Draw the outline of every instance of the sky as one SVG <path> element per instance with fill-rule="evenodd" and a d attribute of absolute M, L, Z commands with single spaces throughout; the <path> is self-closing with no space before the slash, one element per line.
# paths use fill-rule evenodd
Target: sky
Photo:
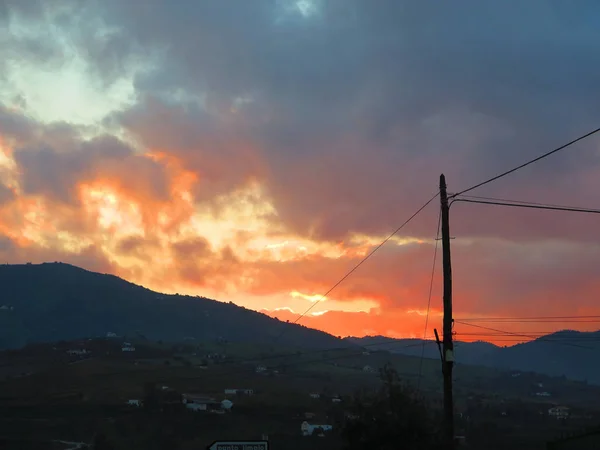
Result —
<path fill-rule="evenodd" d="M 570 3 L 557 0 L 418 2 L 399 0 L 148 0 L 142 1 L 102 0 L 0 0 L 0 260 L 6 263 L 61 261 L 120 277 L 162 292 L 198 295 L 236 303 L 291 322 L 313 307 L 298 323 L 342 336 L 430 337 L 442 325 L 441 258 L 436 234 L 439 209 L 437 200 L 326 297 L 320 297 L 437 191 L 440 173 L 445 173 L 451 194 L 507 170 L 599 126 L 600 5 L 592 0 Z M 509 317 L 599 315 L 600 267 L 599 216 L 457 203 L 450 213 L 455 319 Z M 600 208 L 600 137 L 595 137 L 470 193 L 476 195 L 595 208 Z M 543 333 L 563 328 L 598 329 L 598 323 L 524 323 L 515 321 L 489 326 L 516 333 Z M 456 323 L 458 339 L 503 340 L 486 331 Z M 427 331 L 425 325 L 436 243 L 438 248 Z"/>

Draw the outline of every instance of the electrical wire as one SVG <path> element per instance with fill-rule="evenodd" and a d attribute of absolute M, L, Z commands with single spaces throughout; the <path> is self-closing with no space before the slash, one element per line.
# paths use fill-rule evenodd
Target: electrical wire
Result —
<path fill-rule="evenodd" d="M 503 198 L 491 197 L 480 196 L 468 195 L 461 195 L 458 197 L 464 198 L 482 200 L 486 200 L 502 202 L 506 202 L 518 204 L 533 205 L 541 206 L 558 207 L 580 209 L 587 209 L 587 208 L 574 206 L 570 205 L 563 205 L 547 203 L 536 202 L 532 201 L 516 200 L 507 199 Z M 588 208 L 590 209 L 597 209 L 595 208 Z"/>
<path fill-rule="evenodd" d="M 600 127 L 594 130 L 589 132 L 554 149 L 541 155 L 518 166 L 477 184 L 449 196 L 449 199 L 473 190 L 497 180 L 545 158 L 565 149 L 576 143 L 585 139 L 599 132 L 600 132 Z"/>
<path fill-rule="evenodd" d="M 440 209 L 437 226 L 433 259 L 430 282 L 429 287 L 427 308 L 425 322 L 425 327 L 423 335 L 423 339 L 424 339 L 420 358 L 418 378 L 417 385 L 417 391 L 419 391 L 421 382 L 422 372 L 422 368 L 424 356 L 425 346 L 425 342 L 429 320 L 431 302 L 437 258 L 439 237 L 441 225 L 441 209 Z"/>
<path fill-rule="evenodd" d="M 568 207 L 562 207 L 536 204 L 514 203 L 493 201 L 479 200 L 460 198 L 455 198 L 451 203 L 460 202 L 504 206 L 525 208 L 534 209 L 538 209 L 560 211 L 578 212 L 587 213 L 600 214 L 600 209 L 591 209 Z"/>
<path fill-rule="evenodd" d="M 505 321 L 503 320 L 513 321 L 532 320 L 537 322 L 540 321 L 559 319 L 600 319 L 600 315 L 582 315 L 578 316 L 534 316 L 512 317 L 474 317 L 455 319 L 461 321 Z"/>
<path fill-rule="evenodd" d="M 529 336 L 521 334 L 493 328 L 474 324 L 472 323 L 464 322 L 455 320 L 454 322 L 457 323 L 468 326 L 487 330 L 505 334 L 505 335 L 509 335 L 528 338 Z M 568 345 L 576 347 L 594 350 L 593 348 L 566 342 L 562 342 L 551 340 L 547 338 L 539 338 L 538 340 L 547 342 L 551 342 L 563 345 Z"/>
<path fill-rule="evenodd" d="M 359 268 L 363 264 L 400 231 L 407 225 L 429 205 L 439 194 L 439 190 L 415 212 L 378 245 L 339 280 L 316 301 L 305 311 L 294 320 L 291 324 L 296 324 L 309 312 L 318 304 L 322 301 L 336 288 Z M 279 340 L 290 327 L 284 327 L 281 333 L 277 336 L 276 340 Z"/>

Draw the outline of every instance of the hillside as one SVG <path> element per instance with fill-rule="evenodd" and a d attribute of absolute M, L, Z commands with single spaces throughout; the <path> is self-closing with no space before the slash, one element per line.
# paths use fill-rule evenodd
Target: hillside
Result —
<path fill-rule="evenodd" d="M 582 380 L 595 384 L 600 384 L 600 364 L 594 356 L 600 352 L 600 331 L 594 332 L 561 331 L 528 342 L 508 347 L 501 347 L 485 342 L 456 342 L 456 360 L 458 364 L 478 365 L 502 369 L 536 372 L 552 376 L 563 376 L 576 380 Z M 401 354 L 419 356 L 421 355 L 423 341 L 418 339 L 398 339 L 394 340 L 383 336 L 372 336 L 360 338 L 345 338 L 350 342 L 361 345 Z M 438 349 L 427 340 L 424 349 L 424 356 L 428 358 L 439 358 Z"/>
<path fill-rule="evenodd" d="M 29 342 L 44 342 L 75 339 L 84 337 L 105 336 L 108 331 L 123 336 L 143 336 L 153 340 L 180 341 L 192 338 L 199 340 L 212 340 L 245 341 L 259 343 L 270 343 L 307 348 L 323 348 L 340 347 L 352 345 L 326 333 L 298 325 L 285 323 L 262 314 L 230 303 L 224 303 L 205 298 L 162 294 L 128 282 L 115 276 L 96 273 L 63 263 L 43 263 L 45 264 L 8 265 L 0 266 L 0 284 L 2 288 L 2 298 L 0 302 L 0 348 L 18 348 Z"/>

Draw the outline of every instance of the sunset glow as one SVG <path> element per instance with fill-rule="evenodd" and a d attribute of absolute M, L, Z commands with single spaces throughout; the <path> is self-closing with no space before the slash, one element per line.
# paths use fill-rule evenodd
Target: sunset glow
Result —
<path fill-rule="evenodd" d="M 598 80 L 586 74 L 575 84 L 557 74 L 552 88 L 540 93 L 532 72 L 546 77 L 556 60 L 541 56 L 511 84 L 491 76 L 477 83 L 468 77 L 490 61 L 473 42 L 487 39 L 496 43 L 497 58 L 513 69 L 540 53 L 536 43 L 552 43 L 552 29 L 530 30 L 536 37 L 517 59 L 492 30 L 469 30 L 432 18 L 432 36 L 412 28 L 409 12 L 398 12 L 398 24 L 373 16 L 390 34 L 383 40 L 362 38 L 372 25 L 358 6 L 328 10 L 317 1 L 278 2 L 268 14 L 239 6 L 243 24 L 228 11 L 196 9 L 191 22 L 165 5 L 142 10 L 113 0 L 77 8 L 51 1 L 45 9 L 14 7 L 1 36 L 8 44 L 0 53 L 5 74 L 0 92 L 0 254 L 4 263 L 62 261 L 118 276 L 159 291 L 204 296 L 230 302 L 342 336 L 376 334 L 398 337 L 430 337 L 441 324 L 441 251 L 437 235 L 438 204 L 434 202 L 331 292 L 322 296 L 384 240 L 436 191 L 440 172 L 447 174 L 451 193 L 571 139 L 594 121 L 595 101 L 579 91 Z M 598 217 L 458 204 L 451 208 L 454 296 L 457 339 L 495 341 L 503 346 L 560 329 L 598 330 L 600 321 L 531 324 L 515 321 L 489 325 L 505 334 L 458 323 L 458 318 L 600 315 Z M 568 153 L 472 193 L 492 196 L 599 207 L 600 163 L 597 140 Z M 423 49 L 431 45 L 447 46 L 447 61 L 423 60 Z M 554 58 L 573 54 L 580 44 L 575 36 Z M 455 32 L 466 34 L 459 47 L 448 42 Z M 205 27 L 222 34 L 209 39 L 198 31 Z M 576 104 L 575 113 L 566 118 L 563 107 Z M 210 14 L 228 23 L 213 26 Z M 434 252 L 437 256 L 429 307 Z"/>

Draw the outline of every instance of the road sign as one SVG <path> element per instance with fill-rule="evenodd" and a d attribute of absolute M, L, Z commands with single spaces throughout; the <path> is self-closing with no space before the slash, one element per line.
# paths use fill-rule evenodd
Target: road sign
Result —
<path fill-rule="evenodd" d="M 208 448 L 208 450 L 268 450 L 268 441 L 214 441 Z"/>

